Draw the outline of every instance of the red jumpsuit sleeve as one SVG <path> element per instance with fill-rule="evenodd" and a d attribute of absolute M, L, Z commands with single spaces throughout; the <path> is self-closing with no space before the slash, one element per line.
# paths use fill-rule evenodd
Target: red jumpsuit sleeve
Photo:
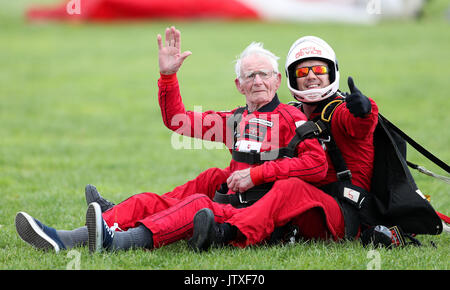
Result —
<path fill-rule="evenodd" d="M 356 117 L 352 114 L 350 112 L 344 103 L 343 103 L 337 107 L 332 120 L 332 126 L 339 126 L 341 130 L 346 132 L 350 137 L 357 139 L 364 139 L 371 134 L 373 134 L 378 121 L 378 108 L 376 104 L 373 100 L 369 98 L 372 108 L 370 113 L 363 117 Z"/>
<path fill-rule="evenodd" d="M 181 98 L 179 85 L 176 74 L 166 75 L 161 74 L 158 84 L 158 99 L 163 121 L 166 127 L 175 132 L 182 135 L 198 138 L 210 141 L 222 142 L 228 145 L 231 133 L 227 128 L 226 123 L 227 117 L 232 116 L 232 111 L 222 112 L 208 111 L 202 112 L 186 111 L 186 110 Z"/>

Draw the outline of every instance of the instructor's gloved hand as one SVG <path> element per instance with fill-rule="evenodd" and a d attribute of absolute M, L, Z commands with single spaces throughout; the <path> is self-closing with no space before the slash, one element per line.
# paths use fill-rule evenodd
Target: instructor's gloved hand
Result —
<path fill-rule="evenodd" d="M 363 117 L 370 112 L 372 108 L 370 100 L 364 95 L 361 92 L 354 84 L 352 77 L 348 77 L 348 86 L 350 90 L 350 94 L 346 96 L 345 102 L 346 100 L 346 106 L 349 110 L 351 114 L 352 114 L 356 117 Z"/>

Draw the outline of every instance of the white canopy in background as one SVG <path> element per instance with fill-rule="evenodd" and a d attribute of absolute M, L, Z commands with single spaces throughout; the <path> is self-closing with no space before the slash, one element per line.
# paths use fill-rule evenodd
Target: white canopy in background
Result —
<path fill-rule="evenodd" d="M 263 19 L 302 22 L 339 22 L 362 23 L 372 23 L 381 19 L 392 18 L 411 18 L 416 17 L 423 7 L 426 0 L 275 0 L 238 0 L 238 1 L 256 11 Z"/>

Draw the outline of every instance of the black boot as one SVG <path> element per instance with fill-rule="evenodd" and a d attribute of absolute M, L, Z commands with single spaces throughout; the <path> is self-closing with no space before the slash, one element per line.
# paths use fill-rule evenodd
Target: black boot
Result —
<path fill-rule="evenodd" d="M 394 226 L 390 228 L 388 228 L 382 225 L 376 225 L 378 226 L 368 228 L 362 232 L 360 239 L 364 247 L 370 246 L 379 247 L 393 248 L 406 246 L 411 244 L 417 246 L 421 246 L 420 241 L 415 238 L 410 234 L 404 233 L 398 226 Z"/>
<path fill-rule="evenodd" d="M 107 200 L 101 196 L 94 185 L 88 184 L 85 188 L 85 196 L 87 204 L 88 205 L 94 202 L 98 203 L 100 205 L 102 213 L 113 207 L 115 204 Z"/>
<path fill-rule="evenodd" d="M 193 224 L 193 235 L 191 239 L 189 239 L 188 244 L 194 251 L 205 251 L 209 249 L 212 245 L 221 246 L 225 245 L 236 237 L 237 229 L 238 228 L 234 227 L 227 223 L 220 224 L 215 222 L 214 217 L 214 213 L 208 208 L 204 208 L 199 210 L 194 217 Z"/>

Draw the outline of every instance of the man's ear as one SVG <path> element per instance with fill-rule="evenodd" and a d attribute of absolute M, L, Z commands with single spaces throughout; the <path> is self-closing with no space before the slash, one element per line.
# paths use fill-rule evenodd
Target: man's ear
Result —
<path fill-rule="evenodd" d="M 235 80 L 235 84 L 238 91 L 242 94 L 244 94 L 243 90 L 242 90 L 239 78 L 236 78 Z"/>
<path fill-rule="evenodd" d="M 281 85 L 282 77 L 281 73 L 277 73 L 277 81 L 278 87 Z"/>
<path fill-rule="evenodd" d="M 281 84 L 282 77 L 281 73 L 277 73 L 277 78 L 276 87 L 277 91 L 280 86 Z"/>

